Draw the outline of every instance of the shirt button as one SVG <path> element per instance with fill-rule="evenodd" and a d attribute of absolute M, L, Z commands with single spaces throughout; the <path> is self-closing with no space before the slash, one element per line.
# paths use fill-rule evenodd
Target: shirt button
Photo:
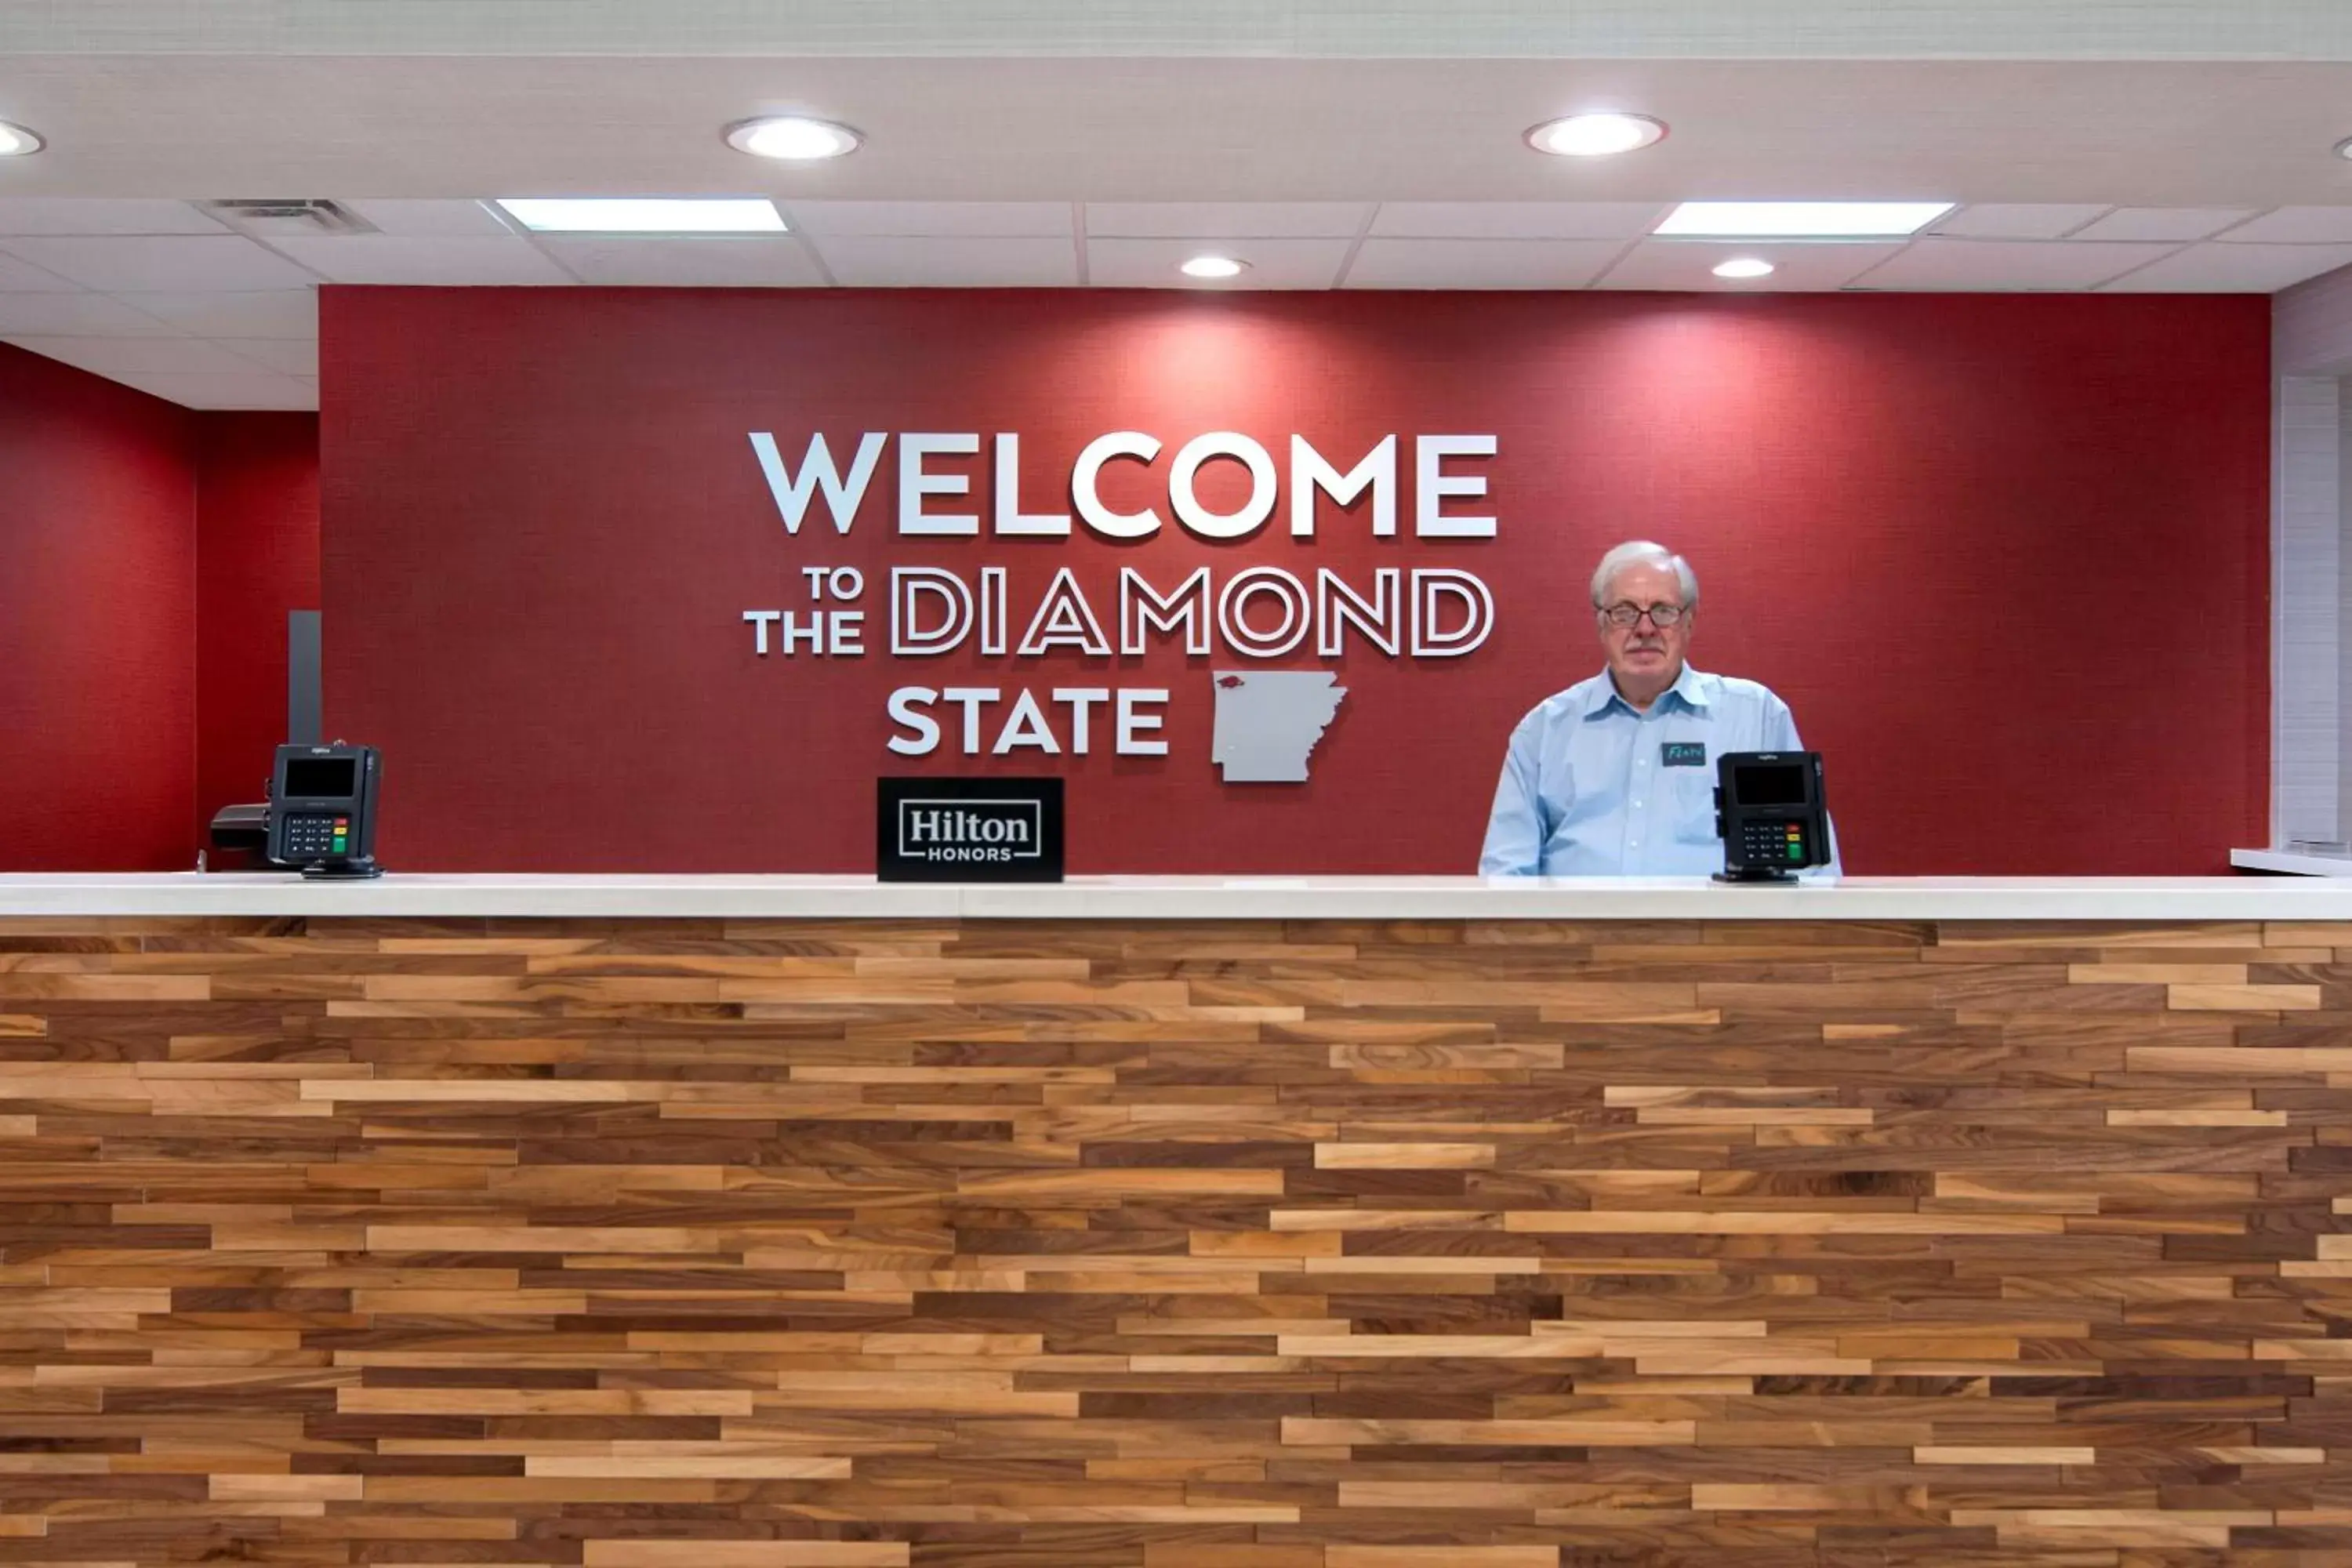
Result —
<path fill-rule="evenodd" d="M 1639 809 L 1643 807 L 1643 804 L 1641 800 L 1636 800 L 1632 803 L 1634 808 Z"/>

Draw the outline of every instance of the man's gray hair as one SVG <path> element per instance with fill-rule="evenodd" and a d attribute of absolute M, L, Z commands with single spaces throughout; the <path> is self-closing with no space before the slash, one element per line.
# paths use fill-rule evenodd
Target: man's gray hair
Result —
<path fill-rule="evenodd" d="M 1591 581 L 1591 598 L 1595 609 L 1603 608 L 1613 578 L 1625 568 L 1639 564 L 1654 565 L 1672 572 L 1676 580 L 1685 609 L 1696 609 L 1699 599 L 1699 585 L 1694 571 L 1684 557 L 1652 541 L 1629 541 L 1608 551 L 1600 561 Z"/>

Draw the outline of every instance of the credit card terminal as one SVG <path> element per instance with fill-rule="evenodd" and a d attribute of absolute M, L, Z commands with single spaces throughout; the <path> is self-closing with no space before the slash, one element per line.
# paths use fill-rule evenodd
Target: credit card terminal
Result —
<path fill-rule="evenodd" d="M 301 868 L 306 877 L 323 879 L 372 878 L 382 874 L 373 858 L 374 820 L 381 770 L 378 749 L 339 742 L 329 745 L 287 744 L 277 748 L 273 773 L 267 857 L 275 863 Z"/>
<path fill-rule="evenodd" d="M 1715 879 L 1729 882 L 1790 882 L 1797 870 L 1830 863 L 1830 842 L 1820 753 L 1803 752 L 1725 753 L 1718 757 L 1717 828 L 1724 846 L 1725 869 Z"/>

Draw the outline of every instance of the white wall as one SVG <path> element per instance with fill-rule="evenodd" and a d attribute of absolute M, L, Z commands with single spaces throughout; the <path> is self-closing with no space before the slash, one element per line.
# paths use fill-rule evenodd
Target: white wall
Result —
<path fill-rule="evenodd" d="M 2352 836 L 2352 725 L 2346 722 L 2345 700 L 2352 691 L 2352 637 L 2346 636 L 2352 600 L 2352 400 L 2345 378 L 2352 374 L 2352 268 L 2285 290 L 2273 300 L 2273 378 L 2272 846 L 2341 843 Z"/>

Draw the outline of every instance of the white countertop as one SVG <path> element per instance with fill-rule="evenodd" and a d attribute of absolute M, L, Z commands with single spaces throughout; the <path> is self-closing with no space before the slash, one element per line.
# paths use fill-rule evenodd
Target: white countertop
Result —
<path fill-rule="evenodd" d="M 2259 849 L 2232 849 L 2231 857 L 2232 866 L 2245 869 L 2305 876 L 2352 878 L 2352 856 L 2323 854 L 2305 850 L 2266 848 Z"/>
<path fill-rule="evenodd" d="M 1379 919 L 2067 921 L 2352 921 L 2352 879 L 2310 877 L 2226 877 L 2172 879 L 1850 879 L 1790 887 L 1729 887 L 1697 879 L 1570 879 L 1486 880 L 1467 877 L 1085 877 L 1056 885 L 879 884 L 869 877 L 768 875 L 403 875 L 348 883 L 308 881 L 291 874 L 0 874 L 0 917 L 203 916 L 1186 919 Z"/>

